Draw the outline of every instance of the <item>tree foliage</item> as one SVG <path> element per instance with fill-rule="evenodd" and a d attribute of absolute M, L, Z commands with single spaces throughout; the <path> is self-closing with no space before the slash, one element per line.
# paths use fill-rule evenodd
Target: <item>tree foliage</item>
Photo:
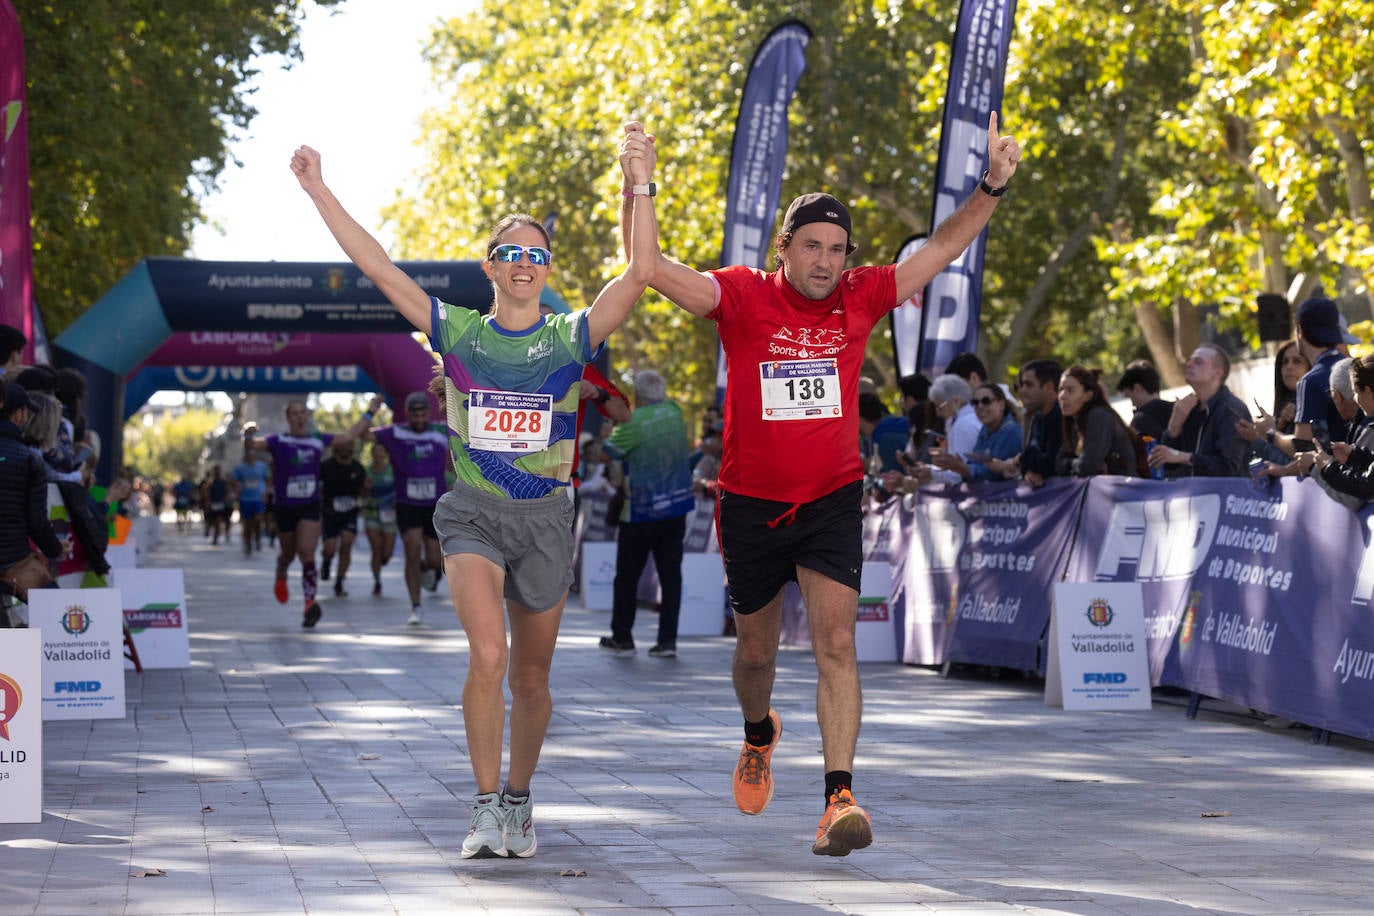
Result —
<path fill-rule="evenodd" d="M 65 0 L 61 3 L 14 0 L 25 42 L 36 300 L 54 336 L 145 256 L 184 254 L 201 211 L 198 201 L 229 162 L 228 142 L 256 113 L 244 86 L 258 70 L 257 58 L 275 53 L 298 59 L 299 0 L 198 0 L 184 3 L 165 0 Z M 316 0 L 324 7 L 339 0 Z"/>
<path fill-rule="evenodd" d="M 928 229 L 928 174 L 933 170 L 938 112 L 931 88 L 945 76 L 921 63 L 936 56 L 921 35 L 945 35 L 951 23 L 948 4 L 929 4 L 930 14 L 903 3 L 805 2 L 743 8 L 726 2 L 620 4 L 598 0 L 570 4 L 533 0 L 514 18 L 495 8 L 479 10 L 438 32 L 427 52 L 451 105 L 427 118 L 425 139 L 432 165 L 422 178 L 422 191 L 393 210 L 404 257 L 472 257 L 480 253 L 487 228 L 511 210 L 558 217 L 552 284 L 576 307 L 584 307 L 623 265 L 617 228 L 620 180 L 615 158 L 622 122 L 639 118 L 658 139 L 661 237 L 669 256 L 700 268 L 719 266 L 730 150 L 746 68 L 759 42 L 782 20 L 800 17 L 815 33 L 791 112 L 792 150 L 782 198 L 824 186 L 855 205 L 855 236 L 876 260 L 888 260 L 907 234 Z M 612 339 L 618 371 L 655 367 L 664 372 L 676 397 L 703 405 L 713 392 L 716 350 L 714 328 L 651 294 Z M 892 381 L 890 344 L 880 342 L 873 370 Z"/>
<path fill-rule="evenodd" d="M 1152 176 L 1152 212 L 1163 224 L 1153 228 L 1123 225 L 1101 255 L 1114 265 L 1112 297 L 1121 301 L 1146 297 L 1164 306 L 1215 305 L 1223 323 L 1239 327 L 1253 343 L 1257 294 L 1294 290 L 1299 301 L 1321 284 L 1325 292 L 1369 308 L 1374 249 L 1370 236 L 1371 133 L 1367 116 L 1374 94 L 1368 79 L 1374 60 L 1370 34 L 1374 3 L 1327 0 L 1295 2 L 1213 2 L 1170 0 L 1166 5 L 1182 19 L 1190 57 L 1187 97 L 1158 118 L 1154 132 L 1181 159 L 1177 171 Z"/>
<path fill-rule="evenodd" d="M 184 474 L 198 480 L 202 454 L 208 439 L 222 423 L 223 412 L 207 407 L 195 407 L 157 422 L 149 415 L 132 418 L 124 429 L 124 461 L 141 475 L 152 479 L 173 480 Z"/>
<path fill-rule="evenodd" d="M 996 375 L 1036 355 L 1112 368 L 1148 353 L 1173 382 L 1205 311 L 1250 335 L 1255 292 L 1286 287 L 1296 273 L 1364 294 L 1370 266 L 1368 138 L 1356 114 L 1369 109 L 1369 30 L 1374 2 L 1159 2 L 1020 0 L 1002 120 L 1027 148 L 1027 158 L 989 232 L 980 350 Z M 471 257 L 487 227 L 510 209 L 559 216 L 554 285 L 581 307 L 621 265 L 616 239 L 615 142 L 621 120 L 639 117 L 659 139 L 664 250 L 693 267 L 718 264 L 728 158 L 745 67 L 760 39 L 783 18 L 801 18 L 815 34 L 791 110 L 791 142 L 782 198 L 823 187 L 850 203 L 863 261 L 882 262 L 910 232 L 929 230 L 930 197 L 956 4 L 937 2 L 798 2 L 742 8 L 714 0 L 686 4 L 531 1 L 518 18 L 482 9 L 436 33 L 428 54 L 453 103 L 429 117 L 425 137 L 434 164 L 419 195 L 393 210 L 408 257 Z M 677 394 L 700 403 L 710 396 L 714 358 L 713 330 L 650 296 L 614 339 L 618 366 L 663 368 Z M 871 340 L 867 370 L 884 382 L 893 382 L 887 331 L 879 330 Z"/>

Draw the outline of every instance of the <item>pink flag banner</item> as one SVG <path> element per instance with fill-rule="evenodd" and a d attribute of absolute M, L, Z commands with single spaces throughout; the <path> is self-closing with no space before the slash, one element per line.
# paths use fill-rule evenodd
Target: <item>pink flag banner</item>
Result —
<path fill-rule="evenodd" d="M 17 15 L 11 0 L 0 0 L 0 322 L 20 329 L 29 340 L 24 353 L 26 362 L 31 357 L 35 332 L 33 302 L 27 131 L 23 43 Z"/>

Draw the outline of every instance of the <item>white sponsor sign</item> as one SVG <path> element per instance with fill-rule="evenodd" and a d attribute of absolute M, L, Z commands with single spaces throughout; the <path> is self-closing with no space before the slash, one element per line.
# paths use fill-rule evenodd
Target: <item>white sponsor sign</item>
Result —
<path fill-rule="evenodd" d="M 0 629 L 0 823 L 39 823 L 42 819 L 42 643 L 42 631 L 36 628 L 23 629 Z"/>
<path fill-rule="evenodd" d="M 1147 662 L 1142 589 L 1139 582 L 1119 583 L 1056 583 L 1049 636 L 1045 694 L 1045 705 L 1062 706 L 1065 710 L 1150 709 L 1151 693 Z"/>
<path fill-rule="evenodd" d="M 863 563 L 855 635 L 857 660 L 861 662 L 877 661 L 884 662 L 895 662 L 899 660 L 896 631 L 890 604 L 891 580 L 890 564 L 886 561 L 868 561 Z"/>
<path fill-rule="evenodd" d="M 582 573 L 581 578 L 581 590 L 584 607 L 589 610 L 610 610 L 613 606 L 613 589 L 616 567 L 616 556 L 617 546 L 615 542 L 584 541 L 581 546 Z"/>
<path fill-rule="evenodd" d="M 178 568 L 118 568 L 111 571 L 111 578 L 123 595 L 124 620 L 130 631 L 142 666 L 146 669 L 190 668 L 189 637 L 183 571 Z M 125 667 L 133 668 L 131 660 Z"/>
<path fill-rule="evenodd" d="M 43 631 L 41 708 L 43 720 L 124 718 L 126 714 L 123 646 L 122 600 L 119 588 L 96 589 L 42 589 L 30 593 L 30 625 L 38 627 Z"/>
<path fill-rule="evenodd" d="M 683 588 L 678 630 L 678 636 L 691 636 L 695 635 L 718 636 L 723 633 L 726 610 L 726 596 L 722 554 L 717 553 L 685 553 L 682 562 Z"/>

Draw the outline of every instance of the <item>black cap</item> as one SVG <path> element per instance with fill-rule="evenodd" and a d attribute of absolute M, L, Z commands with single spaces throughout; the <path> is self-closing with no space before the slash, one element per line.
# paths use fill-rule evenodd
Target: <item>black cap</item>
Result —
<path fill-rule="evenodd" d="M 1296 322 L 1304 337 L 1313 344 L 1324 346 L 1333 346 L 1339 343 L 1353 343 L 1359 341 L 1344 330 L 1339 309 L 1331 299 L 1323 297 L 1314 297 L 1306 300 L 1298 306 L 1296 317 Z"/>
<path fill-rule="evenodd" d="M 4 385 L 4 405 L 3 412 L 5 417 L 9 417 L 21 407 L 25 407 L 32 411 L 41 410 L 41 404 L 22 386 L 11 382 Z"/>
<path fill-rule="evenodd" d="M 425 408 L 431 408 L 431 403 L 430 398 L 424 392 L 418 391 L 413 391 L 407 395 L 404 404 L 406 410 Z"/>
<path fill-rule="evenodd" d="M 849 238 L 851 234 L 851 219 L 847 208 L 836 198 L 828 194 L 816 192 L 799 196 L 788 206 L 780 232 L 783 235 L 790 235 L 804 225 L 821 222 L 837 225 L 846 231 L 847 253 L 851 254 L 857 249 Z"/>

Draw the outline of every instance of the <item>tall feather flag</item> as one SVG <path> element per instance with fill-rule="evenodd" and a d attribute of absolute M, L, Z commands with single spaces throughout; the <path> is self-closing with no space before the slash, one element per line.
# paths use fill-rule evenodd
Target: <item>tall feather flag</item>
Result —
<path fill-rule="evenodd" d="M 737 119 L 727 188 L 726 213 L 721 260 L 722 266 L 741 265 L 765 268 L 780 191 L 788 144 L 788 107 L 805 65 L 804 54 L 813 33 L 801 21 L 789 20 L 774 28 L 758 47 L 746 78 Z M 718 353 L 717 404 L 721 401 L 725 385 L 725 362 L 723 353 Z"/>
<path fill-rule="evenodd" d="M 1007 57 L 1013 26 L 1016 0 L 962 0 L 954 39 L 936 175 L 932 226 L 938 226 L 969 194 L 975 192 L 987 160 L 987 124 L 990 111 L 1001 110 Z M 912 341 L 909 329 L 900 334 L 894 324 L 894 342 L 900 372 L 905 375 L 918 368 L 932 377 L 942 371 L 956 354 L 977 350 L 986 234 L 984 230 L 959 258 L 934 278 L 924 292 L 917 353 L 909 356 Z"/>
<path fill-rule="evenodd" d="M 33 301 L 26 102 L 23 42 L 18 18 L 11 0 L 0 0 L 0 322 L 19 329 L 29 340 L 24 352 L 25 361 L 31 359 L 40 329 L 36 327 Z"/>

